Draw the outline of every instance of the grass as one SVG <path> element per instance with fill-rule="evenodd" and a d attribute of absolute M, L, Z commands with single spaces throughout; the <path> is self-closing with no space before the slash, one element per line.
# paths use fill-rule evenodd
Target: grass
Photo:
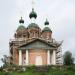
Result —
<path fill-rule="evenodd" d="M 27 69 L 24 73 L 23 71 L 17 72 L 17 71 L 5 73 L 6 72 L 0 72 L 0 75 L 75 75 L 75 70 L 74 70 L 71 68 L 62 68 L 62 69 L 55 67 L 57 68 L 49 68 L 48 71 L 38 71 L 33 68 L 31 68 Z"/>
<path fill-rule="evenodd" d="M 0 75 L 75 75 L 75 72 L 73 71 L 57 71 L 51 70 L 53 71 L 45 72 L 35 72 L 29 71 L 23 72 L 19 72 L 7 73 L 7 74 L 3 72 L 0 72 Z"/>

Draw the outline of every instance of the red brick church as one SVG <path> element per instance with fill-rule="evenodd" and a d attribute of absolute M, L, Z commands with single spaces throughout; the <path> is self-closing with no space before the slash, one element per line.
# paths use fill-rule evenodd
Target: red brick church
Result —
<path fill-rule="evenodd" d="M 21 16 L 21 19 L 19 21 L 20 26 L 19 26 L 14 34 L 14 39 L 11 39 L 9 43 L 10 49 L 10 64 L 23 65 L 21 66 L 30 65 L 54 65 L 61 64 L 61 49 L 59 49 L 61 45 L 61 41 L 60 43 L 56 41 L 52 38 L 52 32 L 51 28 L 47 27 L 49 26 L 49 22 L 46 18 L 46 21 L 44 23 L 45 26 L 43 30 L 40 28 L 38 24 L 36 24 L 34 20 L 36 20 L 37 16 L 37 14 L 34 10 L 33 8 L 31 12 L 29 15 L 29 18 L 33 21 L 28 25 L 27 29 L 24 25 L 24 21 Z"/>

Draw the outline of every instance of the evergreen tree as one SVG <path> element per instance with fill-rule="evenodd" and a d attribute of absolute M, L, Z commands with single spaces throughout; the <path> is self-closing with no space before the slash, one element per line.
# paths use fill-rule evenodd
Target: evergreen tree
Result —
<path fill-rule="evenodd" d="M 70 65 L 74 64 L 74 58 L 72 57 L 72 53 L 68 51 L 67 51 L 64 53 L 63 60 L 64 65 Z"/>

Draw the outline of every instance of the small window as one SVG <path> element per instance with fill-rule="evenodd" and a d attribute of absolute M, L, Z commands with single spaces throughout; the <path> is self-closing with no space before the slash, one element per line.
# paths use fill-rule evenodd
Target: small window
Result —
<path fill-rule="evenodd" d="M 26 37 L 26 35 L 23 35 L 23 37 Z"/>

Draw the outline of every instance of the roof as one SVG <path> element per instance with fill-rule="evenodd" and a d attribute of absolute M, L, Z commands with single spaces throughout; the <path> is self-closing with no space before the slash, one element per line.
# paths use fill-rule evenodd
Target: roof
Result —
<path fill-rule="evenodd" d="M 39 28 L 39 27 L 36 23 L 33 23 L 29 24 L 28 28 Z"/>
<path fill-rule="evenodd" d="M 21 16 L 21 20 L 20 18 L 19 23 L 24 23 L 24 21 Z"/>
<path fill-rule="evenodd" d="M 52 49 L 57 49 L 57 46 L 50 43 L 48 41 L 37 38 L 34 39 L 18 47 L 20 49 L 26 48 L 27 49 L 38 48 L 36 47 L 44 49 L 42 48 L 46 49 L 49 49 L 54 48 Z M 34 46 L 31 46 L 32 45 Z"/>
<path fill-rule="evenodd" d="M 49 22 L 46 18 L 45 24 L 44 22 L 45 25 L 49 25 Z"/>
<path fill-rule="evenodd" d="M 33 16 L 36 20 L 37 16 L 37 15 L 33 8 L 32 7 L 32 12 L 29 14 L 30 20 Z"/>
<path fill-rule="evenodd" d="M 45 27 L 42 31 L 43 32 L 52 32 L 52 31 L 49 27 Z"/>
<path fill-rule="evenodd" d="M 17 30 L 21 30 L 25 29 L 25 26 L 21 25 L 17 28 Z"/>

